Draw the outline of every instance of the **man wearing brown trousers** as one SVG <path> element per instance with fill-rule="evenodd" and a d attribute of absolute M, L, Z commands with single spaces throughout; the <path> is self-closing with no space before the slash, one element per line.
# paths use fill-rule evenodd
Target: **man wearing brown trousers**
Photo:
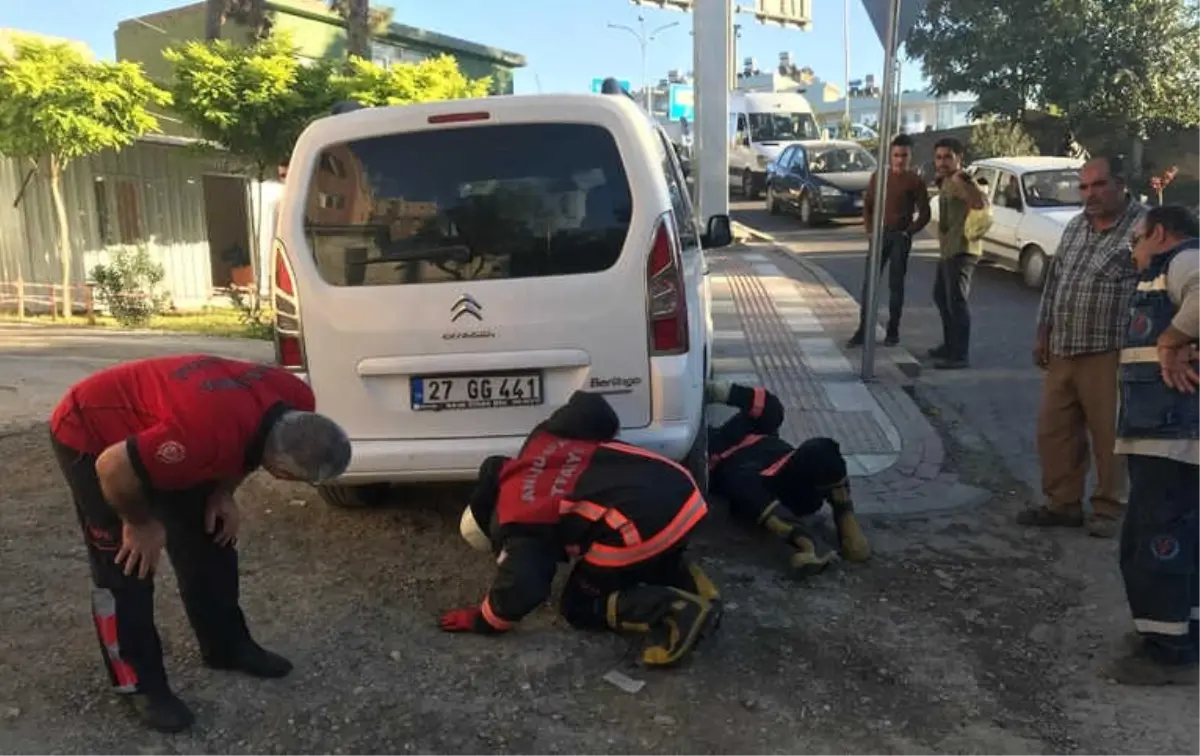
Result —
<path fill-rule="evenodd" d="M 1130 253 L 1131 236 L 1145 209 L 1127 195 L 1121 165 L 1116 158 L 1096 158 L 1083 165 L 1079 183 L 1085 211 L 1068 223 L 1048 272 L 1039 308 L 1034 360 L 1045 372 L 1037 435 L 1045 502 L 1019 513 L 1018 522 L 1027 526 L 1084 526 L 1082 503 L 1087 476 L 1089 435 L 1097 482 L 1091 497 L 1092 515 L 1086 522 L 1089 534 L 1099 537 L 1115 536 L 1124 506 L 1125 475 L 1114 453 L 1117 411 L 1119 351 L 1124 337 L 1126 320 L 1137 277 Z"/>

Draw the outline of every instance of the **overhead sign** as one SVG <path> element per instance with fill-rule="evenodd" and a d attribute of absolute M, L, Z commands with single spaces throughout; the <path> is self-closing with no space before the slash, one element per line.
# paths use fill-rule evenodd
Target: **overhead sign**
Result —
<path fill-rule="evenodd" d="M 682 118 L 686 118 L 689 123 L 694 122 L 695 118 L 694 109 L 694 86 L 682 84 L 671 84 L 668 89 L 668 118 L 672 121 L 678 121 Z"/>
<path fill-rule="evenodd" d="M 888 48 L 887 33 L 888 18 L 891 0 L 862 0 L 865 9 L 871 21 L 879 39 L 885 50 Z M 896 0 L 900 3 L 899 24 L 897 39 L 900 44 L 904 44 L 909 33 L 927 4 L 928 0 Z"/>
<path fill-rule="evenodd" d="M 597 94 L 602 93 L 602 86 L 605 78 L 593 78 L 591 82 L 591 92 Z M 626 93 L 632 92 L 630 82 L 626 80 L 619 80 L 619 84 Z"/>
<path fill-rule="evenodd" d="M 794 27 L 804 30 L 810 29 L 812 21 L 812 0 L 755 0 L 745 5 L 734 3 L 735 13 L 753 15 L 759 23 L 780 25 L 786 27 Z M 694 0 L 629 0 L 634 5 L 647 5 L 665 9 L 692 12 L 695 4 Z"/>

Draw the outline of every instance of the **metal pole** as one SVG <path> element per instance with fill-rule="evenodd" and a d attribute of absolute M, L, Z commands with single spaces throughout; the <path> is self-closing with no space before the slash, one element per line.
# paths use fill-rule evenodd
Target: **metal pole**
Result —
<path fill-rule="evenodd" d="M 640 39 L 641 61 L 641 71 L 644 105 L 647 112 L 652 114 L 652 97 L 649 88 L 647 74 L 647 55 L 648 41 L 644 36 Z"/>
<path fill-rule="evenodd" d="M 863 348 L 860 375 L 864 380 L 873 379 L 876 341 L 877 303 L 880 274 L 879 268 L 884 234 L 884 210 L 890 167 L 890 141 L 895 128 L 894 119 L 895 80 L 900 4 L 901 0 L 890 0 L 887 30 L 887 43 L 885 47 L 884 81 L 880 109 L 880 124 L 874 207 L 871 238 L 864 274 L 866 279 L 863 325 Z"/>
<path fill-rule="evenodd" d="M 843 26 L 844 61 L 844 105 L 843 124 L 849 125 L 851 116 L 850 99 L 850 81 L 851 73 L 850 50 L 850 0 L 843 0 L 843 9 L 844 13 Z M 850 134 L 841 134 L 841 138 L 846 139 L 850 138 Z"/>

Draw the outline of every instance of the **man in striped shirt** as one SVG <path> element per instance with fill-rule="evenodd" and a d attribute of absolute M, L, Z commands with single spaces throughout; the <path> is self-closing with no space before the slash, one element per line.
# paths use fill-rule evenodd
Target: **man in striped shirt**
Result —
<path fill-rule="evenodd" d="M 1117 374 L 1126 318 L 1137 277 L 1130 251 L 1131 236 L 1145 209 L 1128 195 L 1120 161 L 1114 158 L 1097 158 L 1086 163 L 1080 173 L 1080 188 L 1085 210 L 1068 223 L 1049 269 L 1038 312 L 1034 360 L 1045 372 L 1037 435 L 1045 503 L 1019 513 L 1018 522 L 1027 526 L 1083 526 L 1082 502 L 1088 470 L 1089 434 L 1097 481 L 1091 497 L 1092 514 L 1087 523 L 1089 533 L 1099 537 L 1113 537 L 1123 511 L 1124 474 L 1114 454 L 1117 407 Z"/>

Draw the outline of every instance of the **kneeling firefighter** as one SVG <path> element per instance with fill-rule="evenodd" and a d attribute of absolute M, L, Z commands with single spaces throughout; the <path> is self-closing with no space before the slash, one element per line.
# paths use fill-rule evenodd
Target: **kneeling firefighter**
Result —
<path fill-rule="evenodd" d="M 854 515 L 846 464 L 836 440 L 820 437 L 809 439 L 794 448 L 777 434 L 785 415 L 780 400 L 764 388 L 711 381 L 706 387 L 706 400 L 736 407 L 739 412 L 723 424 L 709 431 L 710 489 L 728 500 L 732 515 L 771 531 L 796 549 L 789 561 L 798 578 L 822 571 L 834 557 L 832 552 L 818 553 L 814 540 L 796 518 L 817 513 L 827 501 L 832 508 L 843 558 L 857 563 L 869 559 L 870 547 Z"/>
<path fill-rule="evenodd" d="M 479 481 L 461 520 L 461 534 L 473 547 L 494 553 L 498 572 L 480 606 L 448 612 L 440 619 L 443 631 L 493 634 L 504 632 L 548 599 L 558 563 L 576 560 L 561 598 L 561 612 L 569 624 L 580 629 L 606 629 L 645 636 L 641 659 L 647 665 L 664 666 L 676 663 L 716 626 L 721 610 L 718 590 L 697 565 L 684 558 L 685 543 L 690 532 L 707 514 L 707 505 L 688 470 L 652 452 L 613 441 L 620 426 L 616 413 L 602 396 L 576 391 L 568 403 L 533 430 L 516 458 L 491 456 L 481 464 Z"/>

